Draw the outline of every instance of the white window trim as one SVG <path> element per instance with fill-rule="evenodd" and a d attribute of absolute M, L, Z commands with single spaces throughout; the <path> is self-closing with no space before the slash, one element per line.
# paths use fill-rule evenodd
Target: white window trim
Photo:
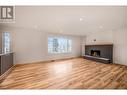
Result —
<path fill-rule="evenodd" d="M 72 40 L 71 38 L 62 36 L 48 36 L 47 39 L 47 51 L 48 55 L 53 55 L 62 54 L 60 55 L 65 54 L 72 54 L 72 42 L 71 43 L 71 51 L 69 52 L 58 52 L 54 53 L 56 52 L 53 53 L 49 52 L 48 49 L 48 38 L 60 38 L 67 39 L 72 41 Z"/>

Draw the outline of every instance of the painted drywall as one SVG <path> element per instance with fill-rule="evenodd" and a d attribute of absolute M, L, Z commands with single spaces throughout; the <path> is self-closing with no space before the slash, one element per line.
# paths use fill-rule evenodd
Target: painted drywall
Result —
<path fill-rule="evenodd" d="M 127 29 L 125 28 L 126 29 L 121 29 L 112 31 L 98 32 L 96 32 L 92 34 L 86 36 L 86 44 L 111 44 L 112 42 L 113 46 L 113 61 L 114 63 L 127 65 L 127 57 L 126 59 L 127 51 L 127 35 L 126 37 L 127 33 Z M 93 40 L 96 39 L 96 41 Z"/>
<path fill-rule="evenodd" d="M 19 27 L 32 28 L 35 26 L 37 26 L 40 30 L 44 30 L 57 33 L 62 30 L 67 34 L 78 35 L 85 35 L 89 33 L 94 32 L 100 31 L 100 26 L 104 26 L 103 30 L 105 31 L 107 30 L 120 29 L 126 25 L 127 25 L 127 6 L 16 6 L 15 9 L 15 23 L 4 23 L 9 26 Z M 80 20 L 81 19 L 83 20 Z"/>
<path fill-rule="evenodd" d="M 114 51 L 113 60 L 114 63 L 127 65 L 127 57 L 126 59 L 127 51 L 127 36 L 126 38 L 127 33 L 127 29 L 121 29 L 113 31 L 97 32 L 94 33 L 86 36 L 85 37 L 77 36 L 72 36 L 60 34 L 53 33 L 49 33 L 41 30 L 33 29 L 19 28 L 15 28 L 11 27 L 13 28 L 6 28 L 2 29 L 3 32 L 8 31 L 8 32 L 10 31 L 12 38 L 12 48 L 14 52 L 14 63 L 17 64 L 28 63 L 40 61 L 59 59 L 72 57 L 76 57 L 82 55 L 84 55 L 85 47 L 84 49 L 85 44 L 104 44 L 113 43 L 114 47 L 113 48 Z M 72 53 L 64 54 L 48 54 L 47 49 L 47 37 L 52 35 L 53 36 L 62 36 L 71 38 L 73 40 Z M 95 39 L 96 39 L 96 41 L 92 41 Z"/>
<path fill-rule="evenodd" d="M 114 49 L 114 61 L 115 63 L 127 65 L 127 27 L 126 29 L 122 29 L 118 30 L 117 31 L 113 33 L 113 37 Z"/>
<path fill-rule="evenodd" d="M 82 37 L 78 36 L 66 35 L 53 33 L 49 33 L 41 30 L 33 29 L 19 28 L 15 28 L 11 27 L 13 28 L 8 27 L 10 28 L 5 28 L 1 31 L 10 31 L 10 32 L 12 36 L 12 47 L 14 54 L 14 63 L 16 64 L 29 63 L 41 61 L 50 60 L 61 59 L 65 58 L 76 57 L 81 56 L 81 49 Z M 47 43 L 48 36 L 52 36 L 50 35 L 55 36 L 59 36 L 66 37 L 72 39 L 72 53 L 56 54 L 48 54 L 48 50 Z"/>
<path fill-rule="evenodd" d="M 88 35 L 87 35 L 86 39 L 86 43 L 87 45 L 92 44 L 104 44 L 113 43 L 113 32 L 111 31 L 107 31 L 103 32 L 105 31 L 101 31 L 99 32 L 92 33 Z M 97 41 L 94 41 L 95 40 Z"/>
<path fill-rule="evenodd" d="M 85 50 L 86 40 L 86 36 L 83 36 L 82 39 L 82 45 L 81 50 L 82 52 L 81 53 L 83 57 L 85 54 Z"/>
<path fill-rule="evenodd" d="M 84 45 L 86 44 L 94 44 L 113 43 L 114 45 L 114 62 L 124 64 L 126 63 L 126 58 L 122 57 L 125 53 L 122 45 L 120 44 L 119 39 L 123 39 L 123 37 L 122 36 L 126 33 L 123 33 L 123 35 L 119 32 L 116 33 L 116 31 L 124 31 L 122 30 L 118 30 L 121 29 L 127 26 L 127 18 L 126 20 L 127 14 L 127 7 L 125 6 L 115 6 L 117 7 L 111 6 L 92 6 L 94 7 L 88 6 L 83 6 L 79 7 L 75 6 L 71 7 L 70 6 L 66 7 L 58 6 L 59 7 L 51 6 L 53 7 L 47 6 L 35 6 L 37 7 L 31 6 L 16 6 L 15 9 L 15 14 L 16 18 L 15 19 L 15 23 L 3 23 L 1 24 L 13 28 L 8 28 L 7 32 L 8 31 L 11 31 L 13 37 L 12 42 L 13 51 L 15 52 L 15 63 L 21 63 L 37 61 L 52 59 L 63 58 L 67 57 L 80 55 L 82 49 L 82 55 L 84 55 L 84 49 L 85 51 Z M 51 55 L 47 54 L 47 42 L 46 38 L 48 34 L 46 33 L 49 32 L 57 33 L 61 32 L 61 29 L 64 33 L 65 34 L 78 35 L 82 36 L 87 35 L 85 44 L 84 43 L 80 44 L 80 37 L 71 36 L 69 37 L 73 38 L 74 43 L 73 49 L 74 47 L 72 54 Z M 119 53 L 119 50 L 120 52 L 122 48 L 124 54 Z M 112 32 L 106 30 L 116 30 Z M 121 56 L 116 56 L 116 54 L 120 54 Z M 4 31 L 6 31 L 6 27 L 4 27 Z M 37 28 L 41 30 L 32 29 Z M 96 39 L 96 41 L 95 42 L 92 40 Z M 104 26 L 101 29 L 100 26 Z M 116 38 L 113 36 L 116 35 Z M 119 43 L 119 45 L 116 44 Z M 99 31 L 101 32 L 96 32 Z"/>

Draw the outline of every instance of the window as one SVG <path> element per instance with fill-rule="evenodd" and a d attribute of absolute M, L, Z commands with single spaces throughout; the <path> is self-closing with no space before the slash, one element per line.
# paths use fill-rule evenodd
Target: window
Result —
<path fill-rule="evenodd" d="M 4 32 L 3 35 L 3 46 L 4 48 L 3 47 L 4 52 L 10 52 L 10 33 L 8 32 Z"/>
<path fill-rule="evenodd" d="M 48 40 L 48 53 L 70 53 L 71 52 L 72 44 L 72 40 L 67 38 L 55 37 L 49 37 Z"/>

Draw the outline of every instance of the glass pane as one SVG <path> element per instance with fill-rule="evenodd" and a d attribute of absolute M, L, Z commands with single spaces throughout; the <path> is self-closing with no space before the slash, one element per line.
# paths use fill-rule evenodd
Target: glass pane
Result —
<path fill-rule="evenodd" d="M 67 53 L 71 52 L 72 42 L 72 40 L 66 38 L 58 37 L 49 37 L 48 40 L 48 53 Z"/>
<path fill-rule="evenodd" d="M 3 44 L 4 48 L 4 52 L 10 52 L 10 33 L 9 32 L 5 32 L 3 33 L 3 37 L 4 43 Z"/>

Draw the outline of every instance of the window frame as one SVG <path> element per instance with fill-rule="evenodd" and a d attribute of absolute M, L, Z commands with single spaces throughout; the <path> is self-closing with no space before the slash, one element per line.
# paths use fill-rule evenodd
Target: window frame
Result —
<path fill-rule="evenodd" d="M 2 32 L 2 52 L 5 53 L 11 52 L 11 36 L 10 32 Z M 9 46 L 9 51 L 6 51 L 5 48 L 5 33 L 9 33 L 9 39 L 10 37 Z"/>
<path fill-rule="evenodd" d="M 58 36 L 48 36 L 47 39 L 47 53 L 51 55 L 56 54 L 71 54 L 72 52 L 72 39 L 68 37 Z M 48 39 L 51 38 L 56 38 L 60 39 L 58 38 L 64 39 L 71 40 L 71 50 L 67 52 L 49 52 L 49 51 L 48 47 L 49 49 L 48 44 L 49 44 Z"/>

